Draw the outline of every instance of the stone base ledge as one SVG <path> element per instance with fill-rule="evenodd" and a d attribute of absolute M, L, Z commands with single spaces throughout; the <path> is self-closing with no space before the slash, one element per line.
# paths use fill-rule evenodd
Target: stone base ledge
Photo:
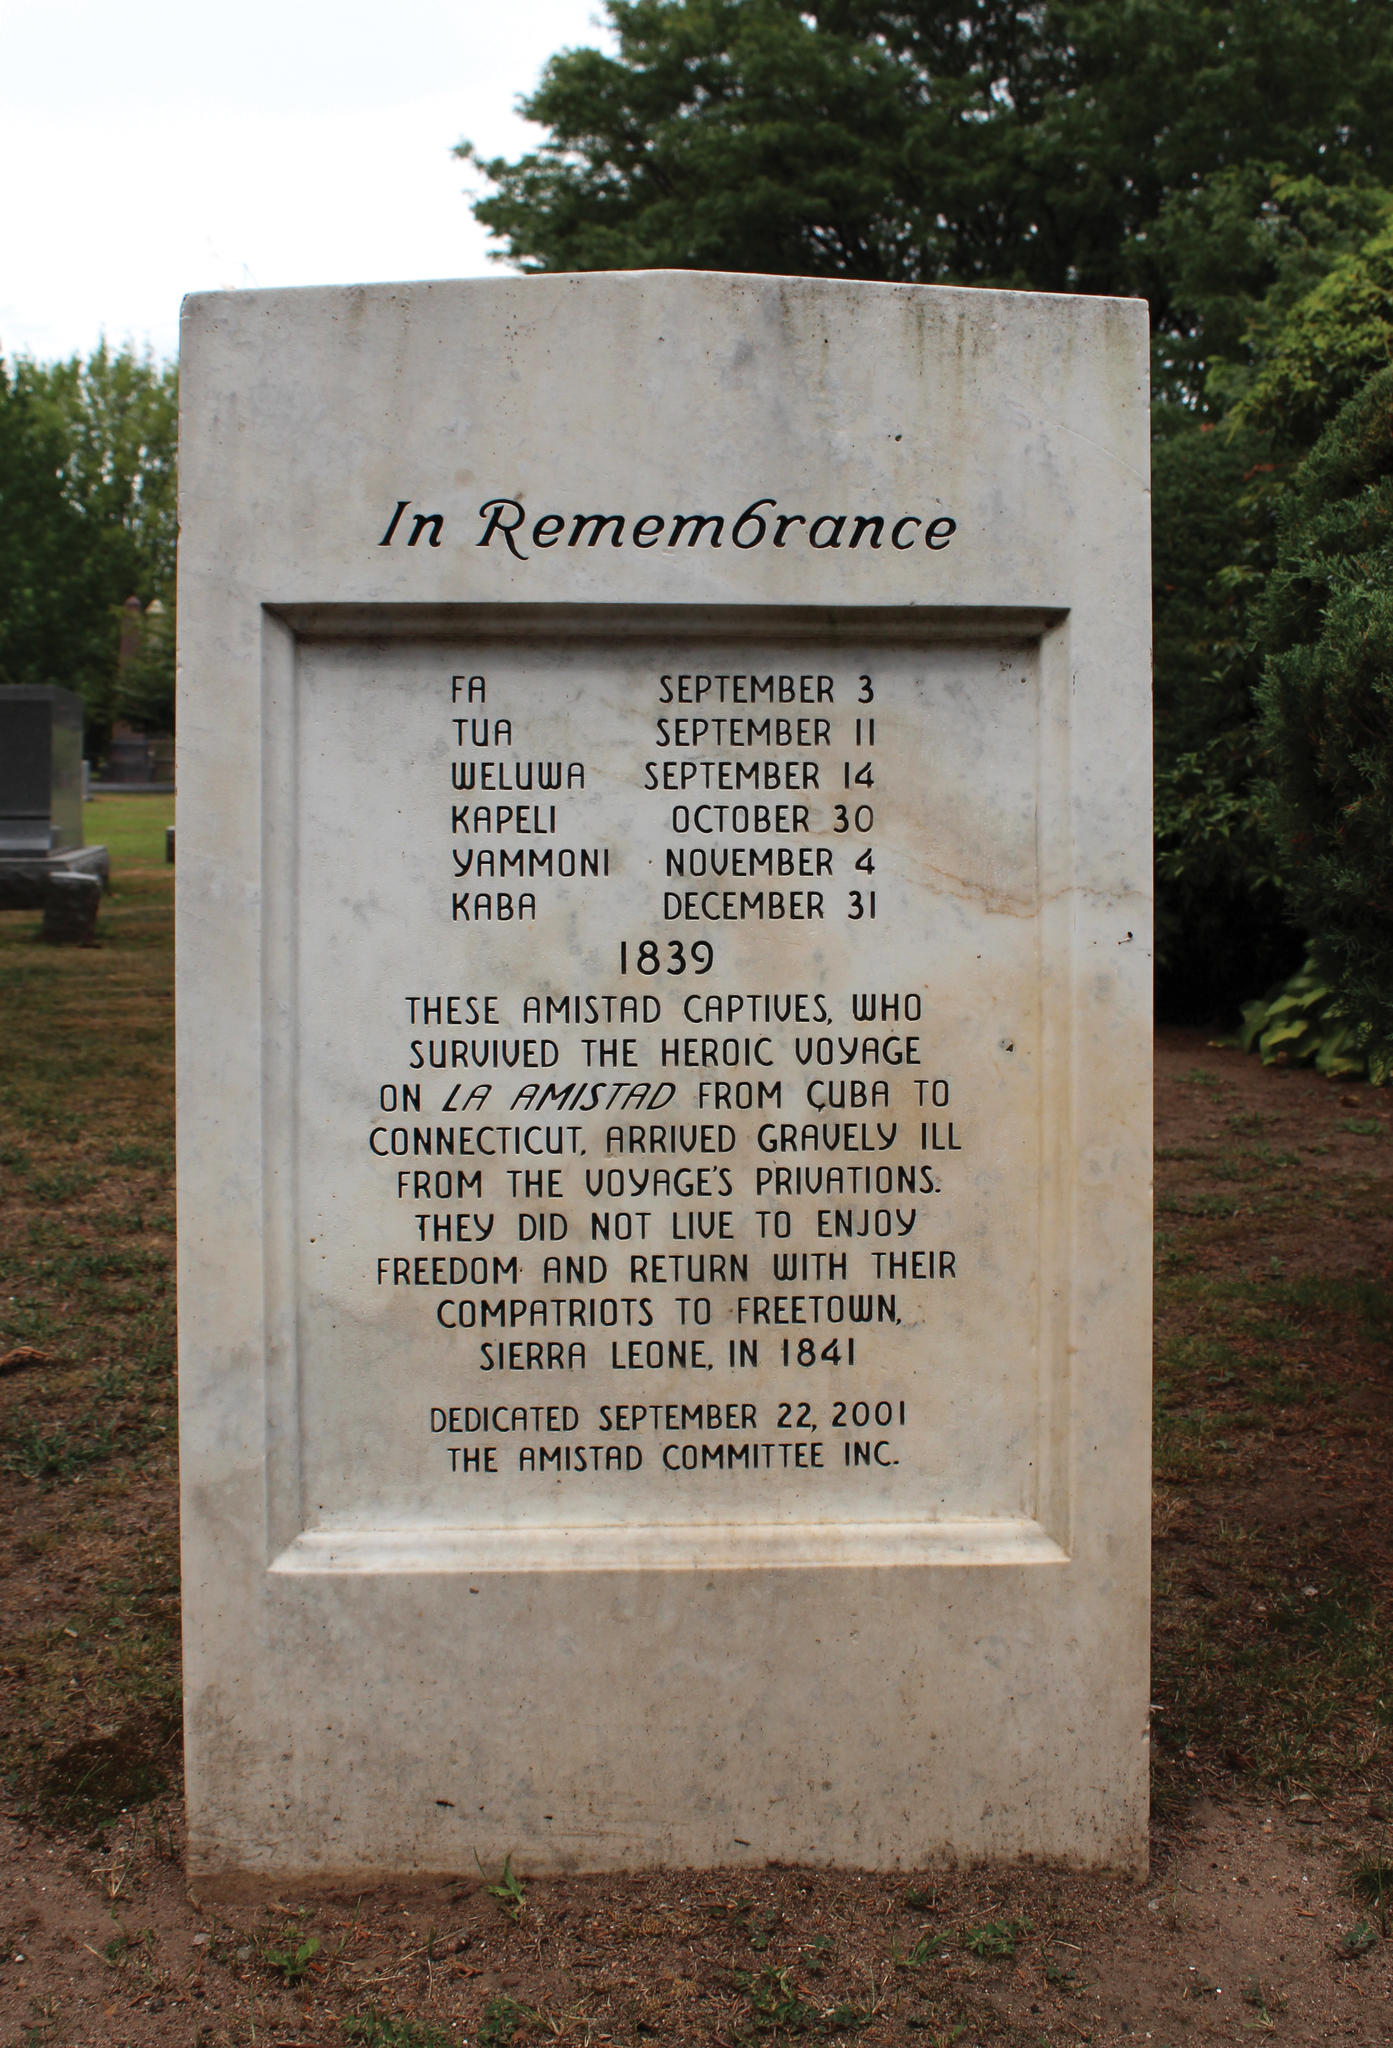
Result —
<path fill-rule="evenodd" d="M 45 885 L 50 877 L 62 875 L 94 875 L 106 891 L 110 885 L 110 863 L 108 850 L 103 844 L 42 856 L 0 856 L 0 909 L 41 909 L 44 903 Z"/>

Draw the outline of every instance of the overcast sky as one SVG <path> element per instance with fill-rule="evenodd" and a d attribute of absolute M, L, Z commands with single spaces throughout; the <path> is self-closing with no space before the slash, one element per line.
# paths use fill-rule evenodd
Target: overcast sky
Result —
<path fill-rule="evenodd" d="M 540 134 L 516 118 L 512 104 L 558 47 L 605 41 L 596 0 L 327 0 L 0 0 L 0 353 L 49 359 L 91 349 L 101 335 L 175 353 L 179 302 L 186 290 L 485 274 L 495 268 L 462 192 L 471 175 L 449 152 L 462 136 L 491 153 L 517 154 Z"/>

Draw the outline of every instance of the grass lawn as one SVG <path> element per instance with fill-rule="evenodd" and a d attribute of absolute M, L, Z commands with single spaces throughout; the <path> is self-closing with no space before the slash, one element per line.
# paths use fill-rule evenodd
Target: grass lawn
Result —
<path fill-rule="evenodd" d="M 178 1775 L 177 1573 L 174 1493 L 173 874 L 163 855 L 172 797 L 98 798 L 85 807 L 85 838 L 111 848 L 113 885 L 98 914 L 99 943 L 86 950 L 37 944 L 38 912 L 0 913 L 0 1470 L 5 1482 L 3 1528 L 11 1546 L 0 1669 L 0 1770 L 43 1814 L 72 1822 L 103 1819 Z"/>
<path fill-rule="evenodd" d="M 120 894 L 124 878 L 134 883 L 136 872 L 164 864 L 165 829 L 175 821 L 174 797 L 165 795 L 117 797 L 95 797 L 84 806 L 84 837 L 88 844 L 106 844 L 111 854 L 114 890 Z"/>

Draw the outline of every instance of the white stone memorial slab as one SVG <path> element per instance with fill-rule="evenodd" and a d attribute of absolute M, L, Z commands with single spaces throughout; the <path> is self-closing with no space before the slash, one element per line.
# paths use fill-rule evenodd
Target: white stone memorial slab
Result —
<path fill-rule="evenodd" d="M 1020 1856 L 1139 1868 L 1146 1858 L 1150 1047 L 1146 313 L 1137 303 L 680 272 L 209 295 L 187 303 L 183 347 L 179 928 L 180 1278 L 190 1876 L 201 1889 L 516 1865 L 528 1871 L 800 1861 L 881 1867 Z"/>

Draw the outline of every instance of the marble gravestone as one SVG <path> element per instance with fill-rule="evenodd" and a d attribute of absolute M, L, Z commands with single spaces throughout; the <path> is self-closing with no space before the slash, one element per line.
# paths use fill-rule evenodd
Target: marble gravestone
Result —
<path fill-rule="evenodd" d="M 181 363 L 180 1278 L 189 1870 L 200 1890 L 515 1866 L 530 1872 L 800 1861 L 895 1869 L 950 1856 L 1141 1868 L 1146 1860 L 1150 1050 L 1146 313 L 1141 303 L 744 276 L 635 273 L 200 296 L 187 302 Z"/>

